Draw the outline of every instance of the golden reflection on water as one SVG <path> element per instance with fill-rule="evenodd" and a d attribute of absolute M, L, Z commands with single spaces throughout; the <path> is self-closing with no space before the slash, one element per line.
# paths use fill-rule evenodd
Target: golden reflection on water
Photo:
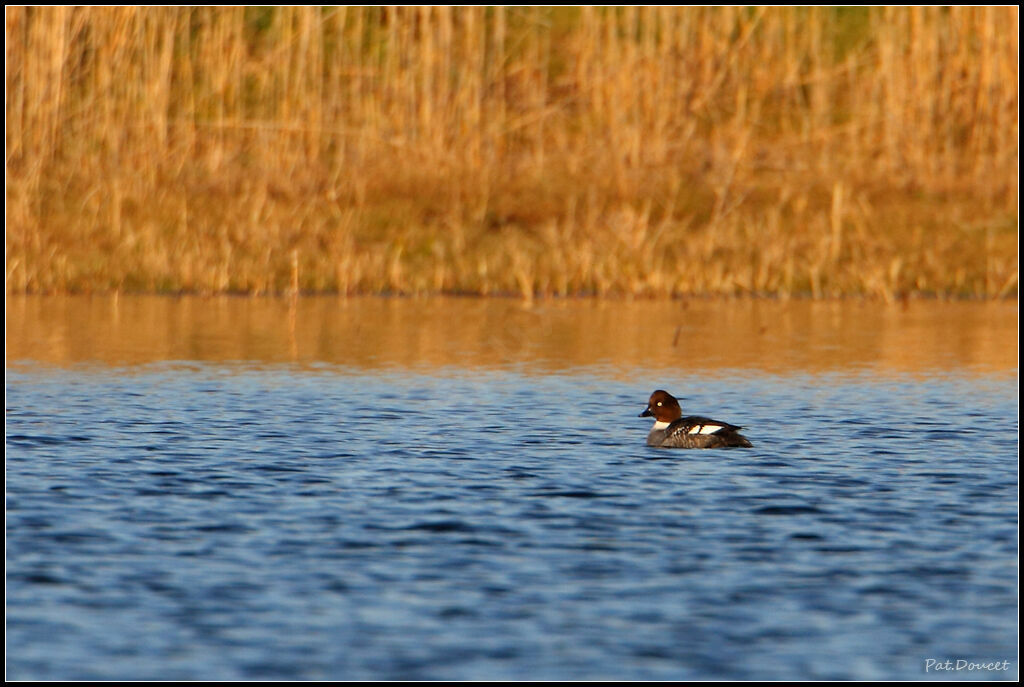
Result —
<path fill-rule="evenodd" d="M 897 372 L 963 371 L 1016 374 L 1018 363 L 1018 303 L 913 301 L 891 305 L 868 301 L 683 300 L 679 301 L 545 300 L 528 306 L 511 299 L 457 298 L 374 298 L 306 297 L 295 299 L 227 297 L 105 296 L 10 296 L 7 300 L 7 363 L 30 361 L 57 366 L 88 363 L 122 366 L 167 361 L 329 364 L 369 369 L 458 367 L 513 368 L 526 372 L 553 373 L 581 366 L 606 366 L 611 375 L 670 369 L 674 377 L 730 370 L 754 370 L 769 373 L 818 372 L 864 368 Z"/>

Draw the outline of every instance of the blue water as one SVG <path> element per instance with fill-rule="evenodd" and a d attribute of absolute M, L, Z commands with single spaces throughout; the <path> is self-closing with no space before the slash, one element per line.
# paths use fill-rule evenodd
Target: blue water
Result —
<path fill-rule="evenodd" d="M 7 678 L 19 680 L 380 679 L 1017 679 L 1017 376 L 760 375 L 747 373 L 628 379 L 588 368 L 561 375 L 453 369 L 375 372 L 330 367 L 158 364 L 128 368 L 7 367 Z M 643 445 L 650 421 L 636 417 L 656 386 L 684 395 L 684 410 L 744 425 L 755 449 L 719 451 L 657 450 Z M 927 659 L 1009 662 L 1004 670 L 925 671 Z"/>

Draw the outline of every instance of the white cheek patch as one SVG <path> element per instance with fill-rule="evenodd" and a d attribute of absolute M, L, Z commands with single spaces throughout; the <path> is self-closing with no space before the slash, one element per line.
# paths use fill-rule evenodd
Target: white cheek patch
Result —
<path fill-rule="evenodd" d="M 721 430 L 724 427 L 720 425 L 713 425 L 710 424 L 706 425 L 697 425 L 691 428 L 688 433 L 691 434 L 712 434 Z"/>

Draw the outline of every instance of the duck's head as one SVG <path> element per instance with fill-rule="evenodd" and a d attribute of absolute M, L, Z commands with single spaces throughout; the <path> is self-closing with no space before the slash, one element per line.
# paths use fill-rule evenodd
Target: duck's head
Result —
<path fill-rule="evenodd" d="M 669 423 L 683 416 L 677 399 L 667 392 L 663 390 L 656 390 L 651 396 L 649 400 L 646 409 L 638 416 L 643 417 L 653 416 L 657 422 L 664 422 Z"/>

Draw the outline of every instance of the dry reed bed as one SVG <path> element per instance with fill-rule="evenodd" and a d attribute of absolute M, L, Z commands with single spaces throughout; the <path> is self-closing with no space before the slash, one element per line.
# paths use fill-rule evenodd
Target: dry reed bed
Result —
<path fill-rule="evenodd" d="M 912 293 L 996 297 L 1017 293 L 1018 8 L 366 8 L 9 7 L 6 11 L 7 163 L 7 293 L 118 290 L 271 293 L 293 290 L 353 293 L 682 294 L 868 295 L 889 298 Z"/>

